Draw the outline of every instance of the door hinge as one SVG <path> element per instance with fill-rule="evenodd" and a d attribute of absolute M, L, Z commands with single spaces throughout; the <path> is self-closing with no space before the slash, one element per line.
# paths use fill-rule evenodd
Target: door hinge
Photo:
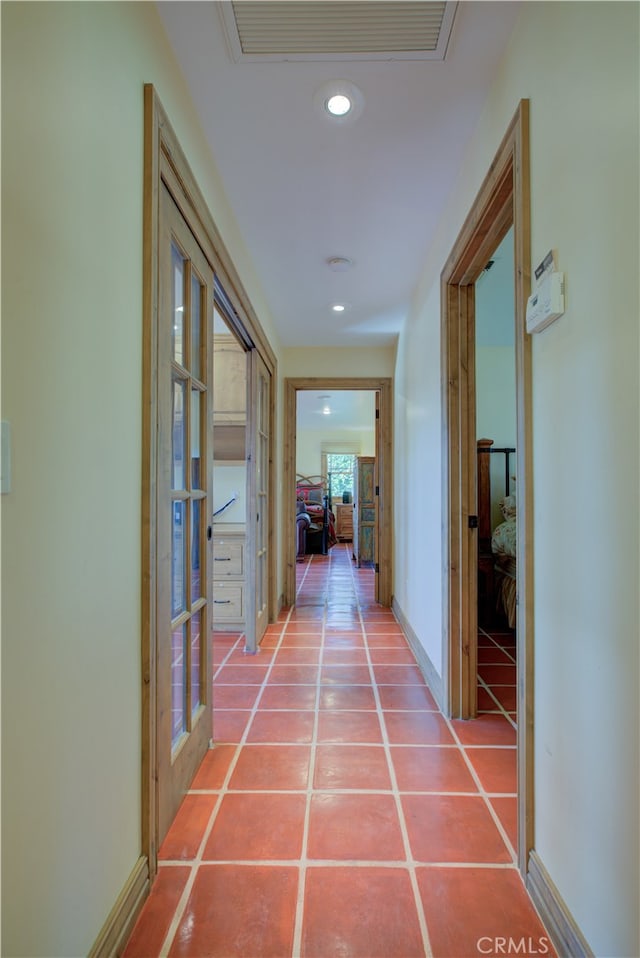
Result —
<path fill-rule="evenodd" d="M 380 413 L 379 409 L 376 409 L 375 412 L 375 417 L 377 421 L 379 418 Z"/>
<path fill-rule="evenodd" d="M 468 529 L 474 529 L 478 528 L 478 515 L 468 515 Z"/>
<path fill-rule="evenodd" d="M 378 574 L 379 574 L 380 570 L 379 568 L 379 564 L 377 563 L 375 563 L 375 573 Z"/>
<path fill-rule="evenodd" d="M 375 495 L 378 496 L 379 496 L 379 486 L 376 486 L 375 489 Z"/>

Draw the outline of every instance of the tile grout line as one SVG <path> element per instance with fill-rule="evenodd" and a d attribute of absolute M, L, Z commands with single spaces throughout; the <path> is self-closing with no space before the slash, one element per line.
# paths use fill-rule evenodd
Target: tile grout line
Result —
<path fill-rule="evenodd" d="M 392 760 L 387 728 L 372 661 L 365 624 L 359 599 L 356 592 L 358 612 L 362 630 L 372 683 L 372 687 L 376 705 L 376 711 L 380 725 L 382 738 L 391 786 L 391 791 L 396 807 L 405 855 L 405 861 L 404 865 L 408 874 L 413 895 L 415 908 L 424 951 L 426 958 L 432 958 L 433 954 L 424 907 L 418 885 L 417 876 L 399 789 Z M 354 578 L 353 567 L 351 569 L 352 580 Z"/>
<path fill-rule="evenodd" d="M 290 616 L 290 610 L 283 624 L 279 640 L 271 662 L 268 667 L 259 693 L 252 709 L 241 739 L 237 744 L 220 789 L 195 857 L 191 862 L 191 872 L 174 913 L 172 920 L 159 952 L 159 958 L 166 958 L 173 943 L 174 939 L 184 915 L 198 871 L 202 862 L 203 854 L 222 802 L 228 790 L 228 785 L 239 758 L 241 750 L 246 741 L 247 734 L 256 711 L 261 694 L 275 659 L 276 652 L 280 647 Z M 242 638 L 242 633 L 226 657 L 225 661 Z M 214 638 L 213 631 L 210 639 L 213 644 Z M 212 700 L 213 698 L 213 677 L 212 679 Z"/>
<path fill-rule="evenodd" d="M 466 753 L 466 748 L 460 740 L 455 729 L 447 715 L 442 715 L 449 729 L 459 746 L 464 761 L 478 788 L 478 791 L 484 802 L 487 809 L 497 828 L 502 839 L 505 843 L 507 851 L 512 857 L 512 867 L 517 867 L 517 851 L 513 846 L 500 819 L 492 805 L 489 796 L 498 797 L 498 793 L 490 793 L 486 791 L 474 767 Z M 505 793 L 510 797 L 514 794 L 512 793 Z"/>
<path fill-rule="evenodd" d="M 317 748 L 320 705 L 322 665 L 326 631 L 328 582 L 329 572 L 325 577 L 324 602 L 320 640 L 320 648 L 316 678 L 316 691 L 313 727 L 310 746 L 305 807 L 305 812 L 300 857 L 297 863 L 298 869 L 298 889 L 292 939 L 292 956 L 301 955 L 305 906 L 308 841 L 309 833 Z M 331 553 L 329 563 L 329 571 L 331 567 Z M 312 566 L 310 560 L 308 567 Z"/>
<path fill-rule="evenodd" d="M 499 711 L 507 720 L 517 732 L 517 723 L 512 720 L 510 715 L 498 699 L 493 693 L 490 686 L 487 685 L 484 679 L 478 674 L 476 678 L 477 683 L 487 692 L 497 705 Z"/>

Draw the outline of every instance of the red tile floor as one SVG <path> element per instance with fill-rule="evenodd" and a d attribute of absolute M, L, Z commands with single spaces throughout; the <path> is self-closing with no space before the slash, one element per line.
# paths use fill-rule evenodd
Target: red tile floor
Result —
<path fill-rule="evenodd" d="M 527 895 L 515 865 L 515 794 L 516 784 L 514 644 L 510 634 L 480 634 L 479 677 L 483 714 L 474 722 L 447 721 L 439 711 L 393 614 L 373 602 L 373 572 L 355 569 L 345 544 L 297 566 L 298 604 L 269 627 L 256 657 L 244 655 L 239 635 L 214 635 L 214 735 L 217 745 L 206 756 L 162 846 L 158 877 L 125 950 L 125 957 L 186 956 L 361 958 L 459 957 L 504 954 L 553 954 L 549 939 Z"/>

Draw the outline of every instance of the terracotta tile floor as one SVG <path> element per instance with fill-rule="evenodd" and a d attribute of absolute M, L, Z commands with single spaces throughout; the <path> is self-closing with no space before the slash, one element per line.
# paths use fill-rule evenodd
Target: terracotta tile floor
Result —
<path fill-rule="evenodd" d="M 510 938 L 519 955 L 554 954 L 515 867 L 516 816 L 515 643 L 512 633 L 479 634 L 479 690 L 483 712 L 475 722 L 447 721 L 438 710 L 393 614 L 373 602 L 373 573 L 354 568 L 347 546 L 339 545 L 326 557 L 315 556 L 298 567 L 298 604 L 268 628 L 257 657 L 242 653 L 242 636 L 215 634 L 214 735 L 217 745 L 207 755 L 161 848 L 158 877 L 124 953 L 127 958 L 167 955 L 295 958 L 411 958 L 428 955 L 444 958 L 502 954 Z"/>

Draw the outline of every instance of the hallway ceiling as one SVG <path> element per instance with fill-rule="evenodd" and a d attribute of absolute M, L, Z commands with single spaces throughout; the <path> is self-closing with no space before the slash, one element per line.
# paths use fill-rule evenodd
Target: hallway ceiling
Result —
<path fill-rule="evenodd" d="M 424 5 L 418 2 L 372 3 L 372 13 L 384 11 L 382 53 L 333 52 L 324 59 L 273 59 L 273 41 L 266 57 L 244 58 L 223 18 L 234 12 L 231 2 L 158 2 L 157 7 L 169 41 L 182 68 L 210 148 L 283 346 L 383 346 L 393 344 L 406 316 L 442 210 L 458 174 L 465 147 L 474 130 L 518 13 L 518 2 L 466 2 L 428 7 L 446 7 L 444 29 L 453 12 L 451 32 L 430 59 L 368 59 L 391 53 L 394 7 L 399 19 Z M 356 87 L 355 119 L 335 120 L 322 109 L 323 94 L 339 79 Z M 291 3 L 290 8 L 313 7 L 323 15 L 355 4 L 324 1 L 320 3 Z M 337 257 L 351 261 L 347 270 L 332 269 L 327 261 Z M 284 3 L 245 4 L 275 13 Z M 334 302 L 346 305 L 340 314 L 330 310 Z M 393 56 L 413 56 L 404 49 Z"/>

